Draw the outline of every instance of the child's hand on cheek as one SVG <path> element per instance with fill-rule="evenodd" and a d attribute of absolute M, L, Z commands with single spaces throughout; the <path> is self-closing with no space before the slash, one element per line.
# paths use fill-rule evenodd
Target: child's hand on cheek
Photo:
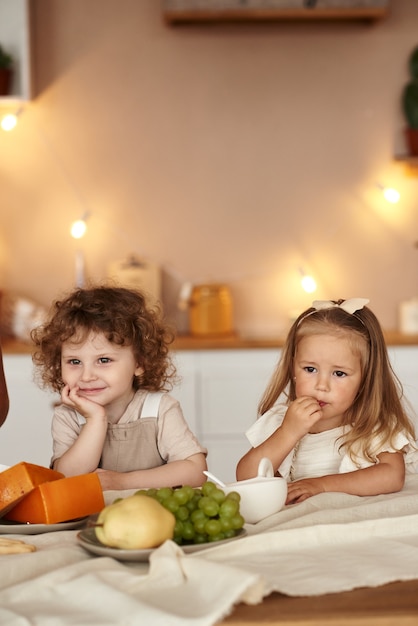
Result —
<path fill-rule="evenodd" d="M 61 392 L 61 399 L 64 404 L 76 410 L 87 419 L 90 418 L 100 417 L 101 418 L 105 417 L 105 409 L 100 405 L 80 395 L 79 394 L 79 387 L 77 386 L 70 389 L 69 385 L 65 385 Z"/>

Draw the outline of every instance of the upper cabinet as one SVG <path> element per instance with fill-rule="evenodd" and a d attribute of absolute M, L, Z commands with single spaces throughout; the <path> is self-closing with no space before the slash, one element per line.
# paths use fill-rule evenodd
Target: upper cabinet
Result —
<path fill-rule="evenodd" d="M 169 23 L 178 23 L 238 21 L 321 20 L 357 20 L 372 21 L 383 18 L 389 13 L 389 0 L 163 0 L 163 11 L 165 20 Z"/>
<path fill-rule="evenodd" d="M 32 0 L 0 0 L 0 44 L 3 49 L 13 57 L 13 73 L 10 94 L 0 97 L 0 106 L 7 105 L 12 105 L 16 102 L 31 100 L 32 92 L 31 45 L 30 27 L 31 7 Z"/>

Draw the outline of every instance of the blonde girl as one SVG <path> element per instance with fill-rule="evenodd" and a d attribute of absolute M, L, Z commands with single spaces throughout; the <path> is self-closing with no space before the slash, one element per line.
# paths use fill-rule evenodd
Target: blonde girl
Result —
<path fill-rule="evenodd" d="M 320 492 L 335 491 L 358 495 L 370 495 L 400 491 L 404 485 L 406 466 L 413 468 L 412 461 L 415 437 L 414 427 L 407 415 L 401 400 L 402 388 L 391 367 L 381 327 L 375 315 L 367 306 L 368 299 L 356 298 L 351 300 L 317 301 L 297 318 L 289 332 L 281 358 L 260 402 L 258 419 L 246 434 L 253 447 L 242 457 L 237 466 L 237 479 L 242 480 L 256 475 L 259 461 L 262 457 L 269 457 L 278 473 L 288 480 L 288 504 L 302 501 Z"/>

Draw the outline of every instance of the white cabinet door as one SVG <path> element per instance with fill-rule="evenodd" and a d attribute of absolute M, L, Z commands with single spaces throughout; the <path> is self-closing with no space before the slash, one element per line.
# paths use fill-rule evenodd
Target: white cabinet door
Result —
<path fill-rule="evenodd" d="M 10 402 L 9 413 L 5 422 L 0 429 L 0 464 L 11 466 L 24 461 L 48 467 L 52 453 L 51 423 L 53 412 L 53 403 L 59 398 L 39 388 L 33 380 L 33 365 L 30 355 L 3 355 L 5 375 L 7 384 Z"/>
<path fill-rule="evenodd" d="M 180 402 L 184 416 L 191 430 L 198 436 L 197 427 L 197 413 L 198 409 L 196 393 L 196 373 L 197 375 L 196 361 L 197 351 L 180 351 L 173 354 L 173 360 L 176 367 L 179 380 L 176 386 L 170 394 Z"/>
<path fill-rule="evenodd" d="M 402 385 L 405 397 L 411 406 L 413 413 L 411 416 L 414 420 L 418 430 L 418 348 L 413 346 L 397 346 L 388 348 L 388 350 L 392 366 Z"/>
<path fill-rule="evenodd" d="M 274 349 L 252 349 L 250 350 L 220 350 L 199 352 L 199 358 L 197 380 L 197 395 L 199 410 L 197 416 L 197 430 L 200 440 L 208 449 L 208 466 L 213 473 L 226 482 L 235 481 L 235 471 L 237 463 L 241 457 L 249 448 L 249 443 L 245 436 L 245 432 L 257 418 L 257 407 L 279 357 L 279 351 Z"/>
<path fill-rule="evenodd" d="M 237 462 L 250 446 L 244 433 L 256 419 L 258 403 L 279 358 L 280 353 L 278 349 L 255 349 L 227 350 L 179 351 L 174 355 L 181 381 L 171 394 L 180 401 L 187 421 L 201 443 L 208 448 L 208 465 L 210 470 L 226 482 L 235 481 L 235 470 Z"/>
<path fill-rule="evenodd" d="M 200 432 L 205 435 L 240 435 L 256 420 L 258 404 L 278 359 L 278 350 L 251 350 L 220 350 L 203 352 L 199 354 L 199 373 L 198 384 L 199 402 L 201 410 L 200 421 L 198 425 Z"/>

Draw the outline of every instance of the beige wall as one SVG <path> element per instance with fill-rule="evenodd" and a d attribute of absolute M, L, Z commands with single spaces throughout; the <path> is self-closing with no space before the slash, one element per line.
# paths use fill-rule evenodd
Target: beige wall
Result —
<path fill-rule="evenodd" d="M 84 244 L 89 274 L 95 281 L 105 277 L 107 264 L 133 251 L 161 265 L 164 270 L 164 296 L 169 313 L 181 282 L 226 281 L 234 294 L 236 327 L 242 334 L 267 335 L 279 333 L 287 327 L 289 311 L 308 307 L 313 297 L 300 291 L 299 266 L 316 276 L 319 286 L 314 298 L 367 297 L 386 328 L 396 328 L 399 302 L 417 295 L 418 179 L 392 158 L 404 150 L 400 94 L 408 77 L 407 57 L 418 41 L 418 1 L 393 0 L 390 18 L 370 26 L 358 23 L 241 25 L 170 27 L 164 24 L 158 0 L 34 0 L 34 59 L 37 96 L 26 108 L 15 131 L 0 136 L 0 261 L 2 286 L 46 304 L 73 285 L 75 244 L 69 235 L 70 224 L 86 210 L 92 211 Z M 403 201 L 395 209 L 384 203 L 376 186 L 378 181 L 399 188 Z M 185 327 L 185 318 L 176 314 L 180 330 Z"/>

